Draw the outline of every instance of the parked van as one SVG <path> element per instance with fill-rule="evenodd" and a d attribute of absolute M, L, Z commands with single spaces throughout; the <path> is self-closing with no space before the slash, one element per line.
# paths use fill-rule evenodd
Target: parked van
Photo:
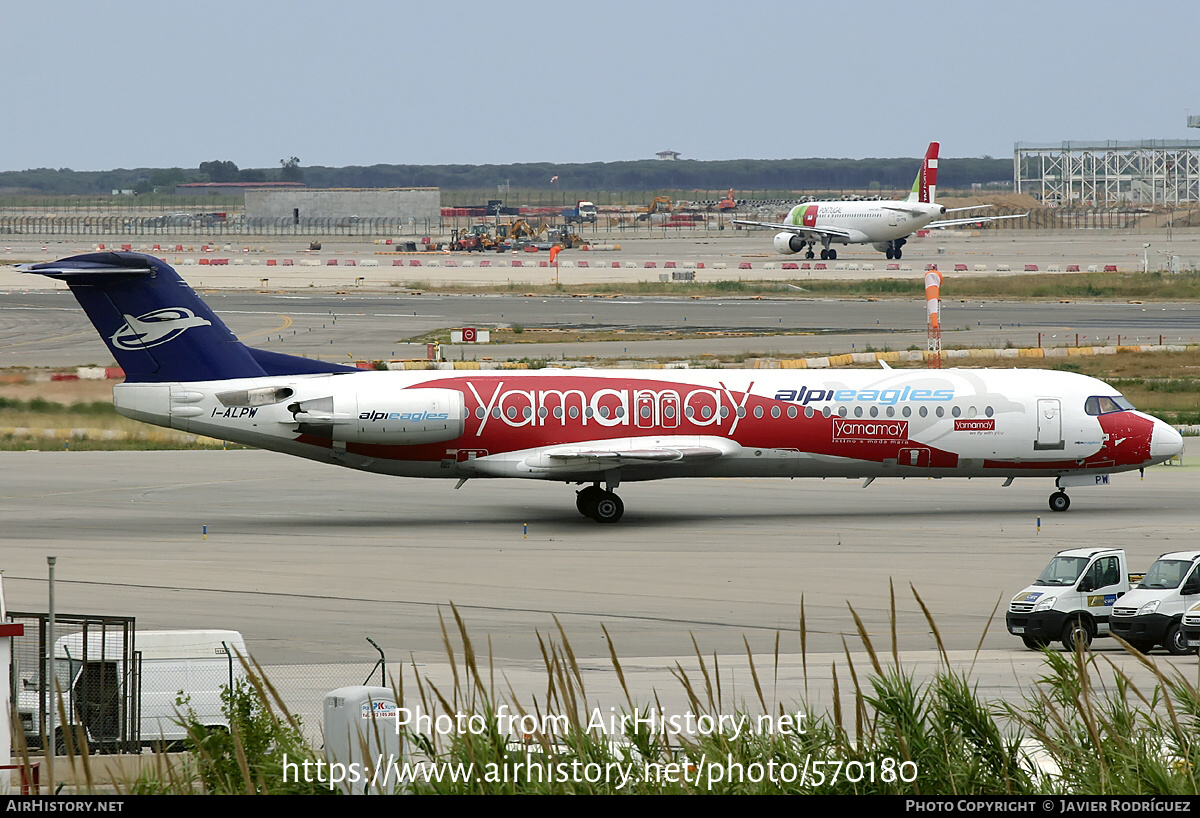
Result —
<path fill-rule="evenodd" d="M 1182 551 L 1163 554 L 1151 567 L 1142 581 L 1119 601 L 1113 610 L 1110 624 L 1111 632 L 1142 651 L 1147 651 L 1160 643 L 1172 654 L 1181 655 L 1196 652 L 1197 648 L 1189 645 L 1182 631 L 1182 621 L 1185 611 L 1200 600 L 1200 551 Z"/>
<path fill-rule="evenodd" d="M 63 712 L 67 713 L 72 729 L 55 726 L 56 746 L 63 748 L 63 735 L 85 736 L 90 747 L 130 749 L 130 745 L 174 746 L 188 737 L 179 717 L 190 709 L 199 723 L 212 730 L 229 728 L 222 711 L 221 691 L 246 676 L 238 656 L 248 655 L 240 632 L 227 630 L 188 630 L 184 631 L 135 631 L 131 653 L 126 653 L 121 631 L 89 632 L 85 641 L 83 632 L 60 637 L 55 643 L 58 683 L 63 692 Z M 18 707 L 28 746 L 40 747 L 42 731 L 37 688 L 25 680 L 18 693 Z"/>
<path fill-rule="evenodd" d="M 1093 638 L 1110 636 L 1110 613 L 1114 605 L 1130 592 L 1131 586 L 1142 579 L 1142 575 L 1129 573 L 1124 549 L 1078 548 L 1058 552 L 1031 586 L 1025 588 L 1011 600 L 1005 618 L 1009 633 L 1021 637 L 1027 648 L 1038 650 L 1057 640 L 1069 651 L 1074 649 L 1077 642 L 1087 649 Z"/>

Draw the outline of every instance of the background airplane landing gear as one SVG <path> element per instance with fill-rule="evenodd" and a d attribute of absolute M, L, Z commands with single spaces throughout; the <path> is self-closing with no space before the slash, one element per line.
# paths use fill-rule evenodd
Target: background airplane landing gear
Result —
<path fill-rule="evenodd" d="M 1050 496 L 1049 501 L 1049 507 L 1052 511 L 1059 512 L 1063 512 L 1069 509 L 1070 505 L 1070 499 L 1066 493 L 1061 491 L 1057 491 Z"/>

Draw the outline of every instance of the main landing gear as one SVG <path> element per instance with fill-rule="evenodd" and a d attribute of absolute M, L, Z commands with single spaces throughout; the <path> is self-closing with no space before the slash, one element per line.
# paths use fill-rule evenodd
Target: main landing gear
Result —
<path fill-rule="evenodd" d="M 1052 494 L 1049 499 L 1049 507 L 1051 511 L 1058 512 L 1064 512 L 1068 510 L 1071 502 L 1069 497 L 1064 491 L 1060 490 Z"/>
<path fill-rule="evenodd" d="M 826 244 L 820 252 L 820 258 L 823 260 L 836 260 L 838 252 L 827 244 Z M 814 251 L 815 242 L 809 242 L 807 250 L 805 254 L 806 259 L 813 259 L 815 254 Z"/>
<path fill-rule="evenodd" d="M 902 246 L 906 243 L 906 239 L 897 239 L 888 242 L 885 254 L 887 259 L 894 259 L 898 260 L 902 258 Z"/>
<path fill-rule="evenodd" d="M 612 491 L 603 489 L 598 485 L 592 485 L 577 491 L 577 508 L 581 514 L 600 523 L 615 523 L 621 519 L 624 509 L 622 500 Z"/>

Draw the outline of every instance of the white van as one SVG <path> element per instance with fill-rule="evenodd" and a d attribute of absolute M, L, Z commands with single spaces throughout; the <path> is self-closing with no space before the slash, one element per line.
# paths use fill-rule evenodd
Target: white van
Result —
<path fill-rule="evenodd" d="M 1114 607 L 1110 621 L 1111 632 L 1140 650 L 1147 651 L 1161 643 L 1171 654 L 1180 655 L 1196 652 L 1196 647 L 1190 646 L 1182 631 L 1182 618 L 1186 610 L 1200 601 L 1200 551 L 1181 551 L 1163 554 L 1151 567 L 1142 581 L 1123 597 Z"/>
<path fill-rule="evenodd" d="M 211 730 L 229 728 L 222 711 L 221 691 L 246 675 L 238 656 L 248 656 L 241 633 L 228 630 L 188 630 L 184 631 L 135 631 L 134 639 L 133 668 L 127 668 L 121 631 L 88 632 L 86 643 L 82 632 L 61 637 L 54 642 L 59 682 L 64 694 L 63 710 L 73 725 L 71 732 L 56 726 L 56 746 L 63 748 L 63 734 L 86 735 L 91 747 L 110 747 L 131 742 L 136 724 L 140 727 L 139 743 L 146 745 L 174 746 L 188 737 L 179 719 L 190 707 L 199 723 Z M 28 746 L 40 746 L 40 718 L 37 691 L 26 686 L 19 691 L 18 704 Z"/>

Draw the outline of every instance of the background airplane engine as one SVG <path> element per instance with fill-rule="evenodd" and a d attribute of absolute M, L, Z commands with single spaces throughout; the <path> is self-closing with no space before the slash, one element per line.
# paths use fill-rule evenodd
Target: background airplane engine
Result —
<path fill-rule="evenodd" d="M 396 390 L 370 390 L 358 392 L 358 414 L 354 424 L 345 426 L 334 425 L 334 439 L 354 442 L 408 445 L 446 441 L 460 437 L 464 430 L 464 396 L 459 390 L 431 388 L 412 388 Z"/>
<path fill-rule="evenodd" d="M 877 242 L 872 244 L 872 247 L 876 250 L 880 252 L 887 252 L 890 248 L 890 242 Z"/>
<path fill-rule="evenodd" d="M 801 252 L 807 248 L 807 242 L 798 235 L 786 232 L 781 232 L 776 234 L 773 240 L 773 244 L 776 251 L 783 254 L 793 254 Z"/>

